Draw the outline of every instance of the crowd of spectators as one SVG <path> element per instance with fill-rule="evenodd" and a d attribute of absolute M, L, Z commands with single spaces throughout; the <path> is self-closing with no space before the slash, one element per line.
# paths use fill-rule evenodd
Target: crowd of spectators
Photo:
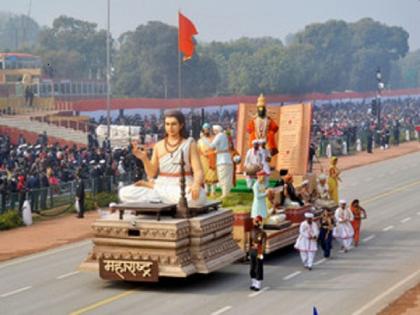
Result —
<path fill-rule="evenodd" d="M 48 144 L 48 137 L 46 133 L 40 134 L 36 143 L 29 143 L 21 136 L 16 144 L 12 144 L 7 135 L 0 135 L 0 213 L 9 208 L 20 209 L 25 198 L 29 199 L 33 212 L 47 208 L 47 199 L 53 187 L 74 181 L 78 172 L 83 180 L 90 181 L 93 194 L 103 190 L 110 191 L 112 186 L 121 178 L 130 175 L 130 181 L 144 177 L 142 165 L 131 153 L 130 147 L 112 147 L 108 138 L 100 144 L 92 127 L 88 137 L 88 148 L 61 146 L 57 144 Z M 371 103 L 365 101 L 322 104 L 315 104 L 313 114 L 312 142 L 311 149 L 319 155 L 328 154 L 328 144 L 333 147 L 329 154 L 343 154 L 343 143 L 346 143 L 347 151 L 358 149 L 369 150 L 369 141 L 374 142 L 384 149 L 393 144 L 398 145 L 400 141 L 412 139 L 416 136 L 415 126 L 420 124 L 420 99 L 406 98 L 406 99 L 382 100 L 381 129 L 377 128 L 375 115 L 371 112 Z M 235 133 L 237 112 L 236 108 L 211 110 L 211 111 L 198 110 L 186 112 L 188 128 L 193 136 L 198 138 L 202 123 L 217 124 Z M 123 125 L 140 126 L 140 139 L 152 134 L 160 138 L 164 132 L 164 126 L 160 115 L 154 114 L 144 115 L 136 114 L 120 116 L 112 121 L 112 124 Z M 101 117 L 98 121 L 92 120 L 92 126 L 106 123 L 106 117 Z"/>
<path fill-rule="evenodd" d="M 415 127 L 420 124 L 420 99 L 410 98 L 403 99 L 386 99 L 381 101 L 381 121 L 378 127 L 376 113 L 372 111 L 372 104 L 370 101 L 350 102 L 345 102 L 314 105 L 313 117 L 312 140 L 318 147 L 320 155 L 328 155 L 328 153 L 339 154 L 345 154 L 351 150 L 365 150 L 372 151 L 374 144 L 378 147 L 385 149 L 392 145 L 398 145 L 401 140 L 409 140 L 416 137 Z M 330 143 L 334 152 L 328 152 L 327 147 Z"/>
<path fill-rule="evenodd" d="M 17 144 L 12 144 L 8 136 L 0 135 L 0 213 L 8 209 L 21 209 L 25 199 L 29 199 L 32 211 L 42 210 L 48 208 L 47 201 L 51 193 L 56 192 L 65 184 L 71 184 L 76 179 L 76 173 L 80 174 L 81 178 L 86 181 L 94 194 L 103 191 L 111 191 L 113 185 L 117 184 L 119 180 L 125 181 L 129 179 L 134 180 L 141 178 L 143 174 L 142 166 L 132 154 L 130 148 L 112 148 L 106 141 L 101 145 L 85 148 L 62 146 L 58 144 L 49 144 L 46 133 L 39 135 L 37 143 L 29 144 L 21 135 Z"/>

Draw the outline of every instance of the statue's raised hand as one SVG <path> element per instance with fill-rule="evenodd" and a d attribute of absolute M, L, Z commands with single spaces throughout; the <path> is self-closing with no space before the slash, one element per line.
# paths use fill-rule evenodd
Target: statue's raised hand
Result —
<path fill-rule="evenodd" d="M 135 156 L 142 161 L 144 161 L 148 158 L 147 153 L 147 152 L 143 146 L 140 146 L 138 141 L 133 141 L 131 142 L 132 146 L 132 152 L 134 156 Z"/>

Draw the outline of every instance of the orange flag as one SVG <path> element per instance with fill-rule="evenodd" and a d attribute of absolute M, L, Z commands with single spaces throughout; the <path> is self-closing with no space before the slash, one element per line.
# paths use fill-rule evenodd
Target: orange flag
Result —
<path fill-rule="evenodd" d="M 183 61 L 190 59 L 194 53 L 195 48 L 195 44 L 192 37 L 198 33 L 193 23 L 186 17 L 179 12 L 179 32 L 178 37 L 179 45 L 179 49 L 183 54 Z"/>

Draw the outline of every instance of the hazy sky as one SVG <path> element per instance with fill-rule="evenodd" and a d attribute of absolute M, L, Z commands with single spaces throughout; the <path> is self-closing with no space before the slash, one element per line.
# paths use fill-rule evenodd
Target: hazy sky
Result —
<path fill-rule="evenodd" d="M 206 41 L 216 40 L 224 41 L 241 37 L 273 36 L 284 40 L 286 35 L 303 29 L 305 25 L 315 22 L 321 22 L 331 19 L 342 19 L 348 21 L 355 21 L 364 17 L 370 17 L 390 25 L 403 26 L 410 34 L 410 50 L 420 49 L 420 0 L 266 0 L 115 0 L 111 0 L 111 30 L 114 35 L 118 35 L 127 30 L 132 30 L 137 26 L 151 20 L 158 20 L 173 25 L 177 25 L 177 10 L 181 9 L 183 13 L 192 19 L 196 25 L 199 33 L 196 39 Z M 65 14 L 77 18 L 96 22 L 102 28 L 106 28 L 106 6 L 107 0 L 32 0 L 31 16 L 42 25 L 51 25 L 52 21 L 61 14 Z M 8 11 L 27 14 L 31 0 L 0 0 L 0 11 Z"/>

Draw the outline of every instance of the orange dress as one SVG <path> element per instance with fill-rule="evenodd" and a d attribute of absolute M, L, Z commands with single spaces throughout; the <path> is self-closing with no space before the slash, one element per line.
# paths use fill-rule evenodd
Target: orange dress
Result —
<path fill-rule="evenodd" d="M 360 207 L 357 207 L 351 206 L 350 209 L 353 214 L 354 218 L 354 219 L 351 223 L 354 230 L 354 236 L 353 238 L 356 246 L 357 246 L 360 240 L 360 233 L 362 216 L 361 215 L 361 211 Z"/>
<path fill-rule="evenodd" d="M 249 148 L 253 148 L 252 141 L 264 137 L 267 143 L 267 147 L 270 151 L 273 149 L 278 149 L 275 140 L 275 135 L 279 128 L 277 124 L 274 120 L 267 116 L 267 120 L 265 126 L 260 126 L 259 129 L 256 125 L 257 117 L 248 122 L 247 129 L 248 134 L 249 132 Z"/>

